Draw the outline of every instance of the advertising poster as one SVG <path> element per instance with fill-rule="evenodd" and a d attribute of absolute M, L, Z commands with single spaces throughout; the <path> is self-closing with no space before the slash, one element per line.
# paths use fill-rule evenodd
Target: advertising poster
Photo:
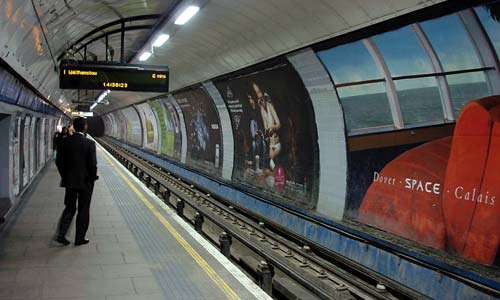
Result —
<path fill-rule="evenodd" d="M 129 107 L 122 110 L 124 116 L 126 121 L 126 128 L 127 136 L 126 141 L 133 144 L 140 146 L 142 145 L 142 127 L 141 122 L 137 113 L 134 107 Z"/>
<path fill-rule="evenodd" d="M 174 127 L 169 117 L 165 107 L 161 100 L 150 101 L 150 104 L 155 114 L 158 121 L 160 136 L 160 153 L 170 156 L 174 156 L 174 140 L 175 138 Z"/>
<path fill-rule="evenodd" d="M 181 161 L 182 143 L 182 135 L 180 125 L 181 127 L 180 119 L 178 113 L 173 104 L 168 99 L 164 99 L 159 103 L 162 103 L 166 109 L 165 112 L 165 116 L 167 131 L 173 134 L 173 157 L 177 160 Z"/>
<path fill-rule="evenodd" d="M 30 161 L 29 167 L 30 165 L 29 179 L 33 178 L 35 174 L 37 169 L 37 164 L 38 150 L 38 144 L 36 138 L 36 133 L 38 125 L 38 119 L 33 117 L 32 116 L 30 127 L 29 143 L 30 147 L 30 153 L 29 157 Z"/>
<path fill-rule="evenodd" d="M 39 146 L 38 167 L 39 170 L 42 167 L 45 162 L 46 152 L 46 136 L 45 132 L 46 128 L 46 119 L 41 119 L 39 120 L 38 133 Z"/>
<path fill-rule="evenodd" d="M 385 147 L 381 145 L 349 153 L 349 177 L 346 216 L 393 234 L 400 236 L 426 246 L 444 251 L 486 265 L 500 265 L 499 243 L 500 239 L 500 143 L 500 99 L 496 97 L 489 97 L 467 103 L 462 110 L 457 122 L 453 135 L 439 138 L 425 143 L 406 144 L 401 146 Z"/>
<path fill-rule="evenodd" d="M 52 158 L 54 154 L 53 144 L 53 138 L 55 134 L 56 124 L 55 126 L 55 121 L 54 119 L 50 119 L 48 126 L 48 133 L 47 138 L 48 136 L 47 142 L 48 140 L 48 147 L 49 151 L 47 158 L 48 160 Z"/>
<path fill-rule="evenodd" d="M 253 187 L 300 207 L 314 210 L 317 200 L 319 173 L 319 157 L 316 126 L 311 100 L 299 76 L 289 64 L 283 64 L 270 69 L 234 78 L 217 81 L 215 84 L 227 105 L 233 126 L 235 149 L 233 179 L 242 183 Z"/>
<path fill-rule="evenodd" d="M 211 98 L 203 88 L 199 87 L 176 94 L 174 96 L 183 113 L 186 127 L 187 141 L 187 152 L 186 163 L 208 173 L 217 175 L 221 175 L 222 157 L 221 131 L 219 117 L 214 104 Z"/>
<path fill-rule="evenodd" d="M 23 157 L 22 161 L 23 175 L 23 187 L 26 186 L 29 180 L 30 158 L 29 159 L 30 149 L 30 125 L 31 119 L 28 115 L 24 119 L 24 128 L 22 137 L 23 141 Z"/>
<path fill-rule="evenodd" d="M 58 132 L 61 132 L 62 130 L 63 125 L 62 120 L 62 118 L 60 118 L 57 120 L 57 124 L 56 128 Z"/>
<path fill-rule="evenodd" d="M 20 160 L 20 147 L 21 125 L 21 118 L 15 118 L 13 140 L 11 156 L 13 169 L 12 170 L 12 179 L 13 189 L 14 195 L 18 195 L 20 191 L 20 182 L 19 178 L 20 172 L 19 164 Z"/>
<path fill-rule="evenodd" d="M 143 147 L 150 150 L 157 152 L 158 150 L 159 139 L 158 132 L 158 127 L 156 118 L 148 102 L 137 105 L 136 106 L 139 113 L 142 123 L 143 133 Z"/>

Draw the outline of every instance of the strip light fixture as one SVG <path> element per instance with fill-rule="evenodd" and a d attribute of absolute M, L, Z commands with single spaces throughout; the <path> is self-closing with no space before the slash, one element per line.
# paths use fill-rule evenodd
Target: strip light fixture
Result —
<path fill-rule="evenodd" d="M 140 54 L 138 60 L 142 62 L 148 60 L 152 55 L 153 48 L 157 47 L 161 47 L 170 37 L 170 35 L 164 33 L 158 35 L 152 44 L 149 44 L 151 48 L 149 51 L 145 51 Z M 190 5 L 184 9 L 180 15 L 178 16 L 174 22 L 175 25 L 183 25 L 187 23 L 200 9 L 200 7 L 195 5 Z"/>
<path fill-rule="evenodd" d="M 167 34 L 160 34 L 153 43 L 152 46 L 155 47 L 160 47 L 171 37 Z"/>
<path fill-rule="evenodd" d="M 146 61 L 152 54 L 152 53 L 148 51 L 144 51 L 146 52 L 143 52 L 139 58 L 140 61 Z"/>
<path fill-rule="evenodd" d="M 174 24 L 179 25 L 183 25 L 187 23 L 199 10 L 200 8 L 197 6 L 196 6 L 190 5 L 192 6 L 188 6 L 179 16 L 175 21 Z"/>
<path fill-rule="evenodd" d="M 108 90 L 103 91 L 98 97 L 96 103 L 93 104 L 90 108 L 90 110 L 93 110 L 99 103 L 103 101 L 103 100 L 110 92 L 109 88 Z"/>

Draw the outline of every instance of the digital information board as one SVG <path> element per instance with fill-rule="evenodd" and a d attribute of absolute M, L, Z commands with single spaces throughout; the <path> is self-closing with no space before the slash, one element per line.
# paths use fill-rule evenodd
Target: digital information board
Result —
<path fill-rule="evenodd" d="M 80 62 L 61 63 L 59 68 L 60 78 L 60 89 L 67 89 L 114 90 L 129 91 L 156 92 L 168 92 L 169 80 L 169 72 L 168 67 L 148 65 L 126 64 L 122 64 L 99 62 Z"/>

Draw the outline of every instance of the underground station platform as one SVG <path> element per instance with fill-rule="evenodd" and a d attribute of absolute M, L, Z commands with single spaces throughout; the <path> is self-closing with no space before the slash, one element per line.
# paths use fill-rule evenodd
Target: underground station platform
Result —
<path fill-rule="evenodd" d="M 100 180 L 96 181 L 91 206 L 91 219 L 88 234 L 89 244 L 80 246 L 63 246 L 53 241 L 59 217 L 64 207 L 64 189 L 59 187 L 60 178 L 54 162 L 49 165 L 3 232 L 0 238 L 0 299 L 53 299 L 134 300 L 138 299 L 157 300 L 228 300 L 272 299 L 217 249 L 183 220 L 107 152 L 98 145 L 97 152 Z M 67 237 L 70 241 L 74 241 L 74 223 Z"/>

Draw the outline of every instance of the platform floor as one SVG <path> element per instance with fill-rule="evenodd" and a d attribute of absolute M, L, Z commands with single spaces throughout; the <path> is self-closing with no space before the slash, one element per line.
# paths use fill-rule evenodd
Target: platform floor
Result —
<path fill-rule="evenodd" d="M 63 208 L 64 190 L 59 187 L 59 176 L 53 162 L 47 169 L 29 197 L 20 206 L 13 220 L 0 235 L 0 299 L 12 299 L 135 300 L 177 300 L 270 299 L 263 291 L 205 240 L 160 201 L 102 148 L 98 147 L 98 164 L 100 180 L 96 182 L 91 208 L 91 222 L 87 237 L 92 241 L 87 245 L 62 247 L 51 241 L 55 231 L 56 224 Z M 74 224 L 69 239 L 74 240 Z"/>

